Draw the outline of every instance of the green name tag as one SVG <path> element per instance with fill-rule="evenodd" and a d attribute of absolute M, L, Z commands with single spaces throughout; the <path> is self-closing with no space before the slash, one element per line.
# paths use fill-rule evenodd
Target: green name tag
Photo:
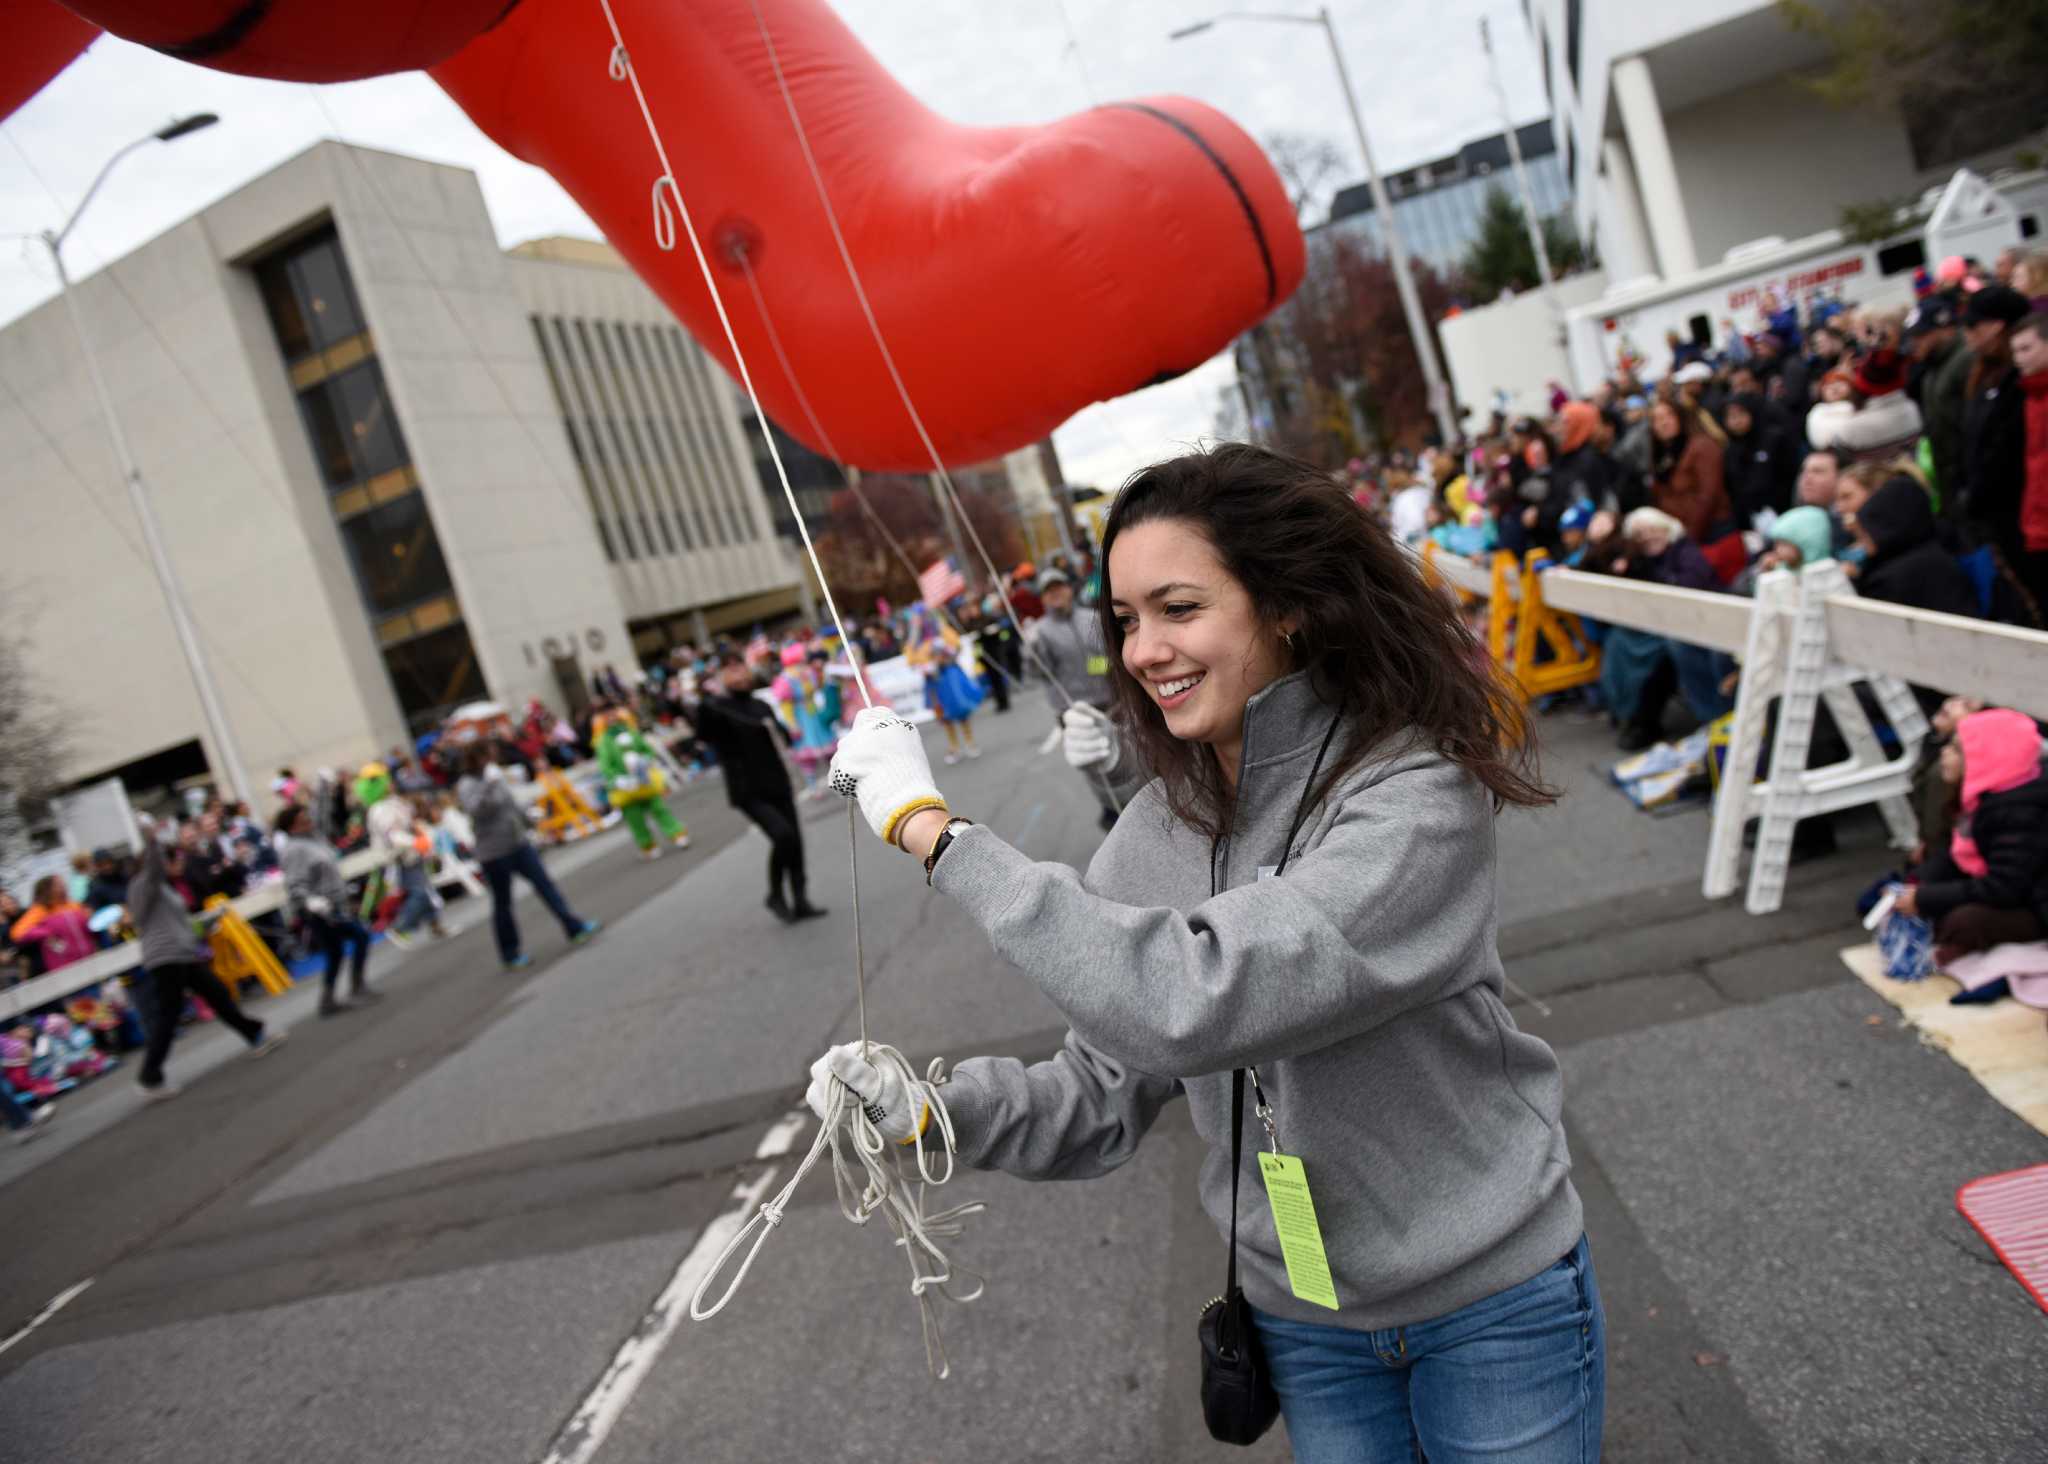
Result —
<path fill-rule="evenodd" d="M 1108 669 L 1108 660 L 1105 655 L 1090 656 L 1087 661 L 1087 674 L 1094 676 L 1106 676 Z"/>
<path fill-rule="evenodd" d="M 1293 1296 L 1334 1311 L 1340 1307 L 1302 1162 L 1294 1156 L 1261 1151 L 1258 1159 Z"/>

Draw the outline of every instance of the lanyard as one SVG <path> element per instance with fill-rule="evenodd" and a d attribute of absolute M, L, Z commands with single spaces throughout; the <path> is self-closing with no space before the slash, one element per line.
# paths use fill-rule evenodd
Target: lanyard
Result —
<path fill-rule="evenodd" d="M 1343 720 L 1344 707 L 1341 703 L 1320 745 L 1297 806 L 1274 878 L 1282 875 L 1291 856 L 1293 844 L 1308 813 L 1317 778 L 1337 729 Z M 1280 1152 L 1273 1110 L 1264 1093 L 1254 1066 L 1247 1066 L 1243 1071 L 1250 1076 L 1256 1101 L 1254 1111 L 1264 1130 L 1273 1153 Z M 1217 895 L 1216 857 L 1220 842 L 1211 849 L 1211 898 Z"/>

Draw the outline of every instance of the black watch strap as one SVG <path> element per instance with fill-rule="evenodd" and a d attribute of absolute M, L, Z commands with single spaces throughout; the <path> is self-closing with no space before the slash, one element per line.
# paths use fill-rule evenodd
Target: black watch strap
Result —
<path fill-rule="evenodd" d="M 931 851 L 923 863 L 928 887 L 932 884 L 934 871 L 939 860 L 949 848 L 956 835 L 956 829 L 971 826 L 971 820 L 956 817 L 950 818 L 935 841 Z"/>

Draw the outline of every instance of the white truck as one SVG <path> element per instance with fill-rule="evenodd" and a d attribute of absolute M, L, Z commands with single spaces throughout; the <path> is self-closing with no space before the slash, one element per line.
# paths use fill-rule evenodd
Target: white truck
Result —
<path fill-rule="evenodd" d="M 2006 247 L 2038 235 L 2048 216 L 2048 172 L 2036 171 L 2002 176 L 1993 183 L 1962 169 L 1942 189 L 1929 191 L 1914 211 L 1918 219 L 1891 238 L 1872 244 L 1851 243 L 1836 229 L 1788 242 L 1774 238 L 1735 247 L 1720 263 L 1671 281 L 1654 277 L 1612 285 L 1599 299 L 1565 311 L 1571 373 L 1586 388 L 1633 362 L 1639 378 L 1653 381 L 1671 370 L 1670 334 L 1714 352 L 1725 348 L 1731 334 L 1759 331 L 1773 300 L 1779 307 L 1796 302 L 1804 319 L 1813 303 L 1832 298 L 1853 305 L 1909 305 L 1915 270 L 1959 253 L 1988 261 Z"/>

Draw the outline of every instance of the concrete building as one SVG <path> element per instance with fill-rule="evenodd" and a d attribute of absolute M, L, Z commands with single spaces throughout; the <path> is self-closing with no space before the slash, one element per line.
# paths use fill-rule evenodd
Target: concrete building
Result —
<path fill-rule="evenodd" d="M 1479 234 L 1487 194 L 1496 188 L 1521 207 L 1505 134 L 1496 134 L 1464 144 L 1455 152 L 1382 178 L 1409 253 L 1445 275 L 1455 272 Z M 1538 215 L 1549 218 L 1570 208 L 1571 182 L 1549 122 L 1536 122 L 1515 129 Z M 1385 253 L 1384 233 L 1368 182 L 1345 187 L 1334 196 L 1328 221 L 1312 231 L 1312 235 L 1361 237 L 1375 252 Z"/>
<path fill-rule="evenodd" d="M 328 142 L 291 159 L 75 286 L 76 297 L 160 518 L 254 785 L 278 767 L 349 763 L 389 748 L 469 699 L 574 704 L 596 667 L 633 665 L 635 647 L 795 611 L 796 579 L 767 514 L 727 378 L 605 246 L 551 239 L 507 253 L 498 248 L 475 176 L 466 170 Z M 0 570 L 32 676 L 67 708 L 74 731 L 68 774 L 159 782 L 220 766 L 110 453 L 74 331 L 58 301 L 0 328 L 0 494 L 9 507 Z"/>
<path fill-rule="evenodd" d="M 1687 275 L 1718 262 L 1737 245 L 1771 237 L 1792 239 L 1834 227 L 1844 204 L 1901 198 L 1946 181 L 1960 165 L 1986 174 L 2010 162 L 2021 137 L 1958 140 L 1927 118 L 1868 108 L 1839 108 L 1820 99 L 1800 78 L 1828 59 L 1820 39 L 1790 31 L 1773 0 L 1695 0 L 1688 4 L 1645 4 L 1638 0 L 1525 0 L 1576 205 L 1579 233 L 1594 242 L 1611 280 Z M 1819 0 L 1822 10 L 1847 11 L 1847 0 Z"/>

